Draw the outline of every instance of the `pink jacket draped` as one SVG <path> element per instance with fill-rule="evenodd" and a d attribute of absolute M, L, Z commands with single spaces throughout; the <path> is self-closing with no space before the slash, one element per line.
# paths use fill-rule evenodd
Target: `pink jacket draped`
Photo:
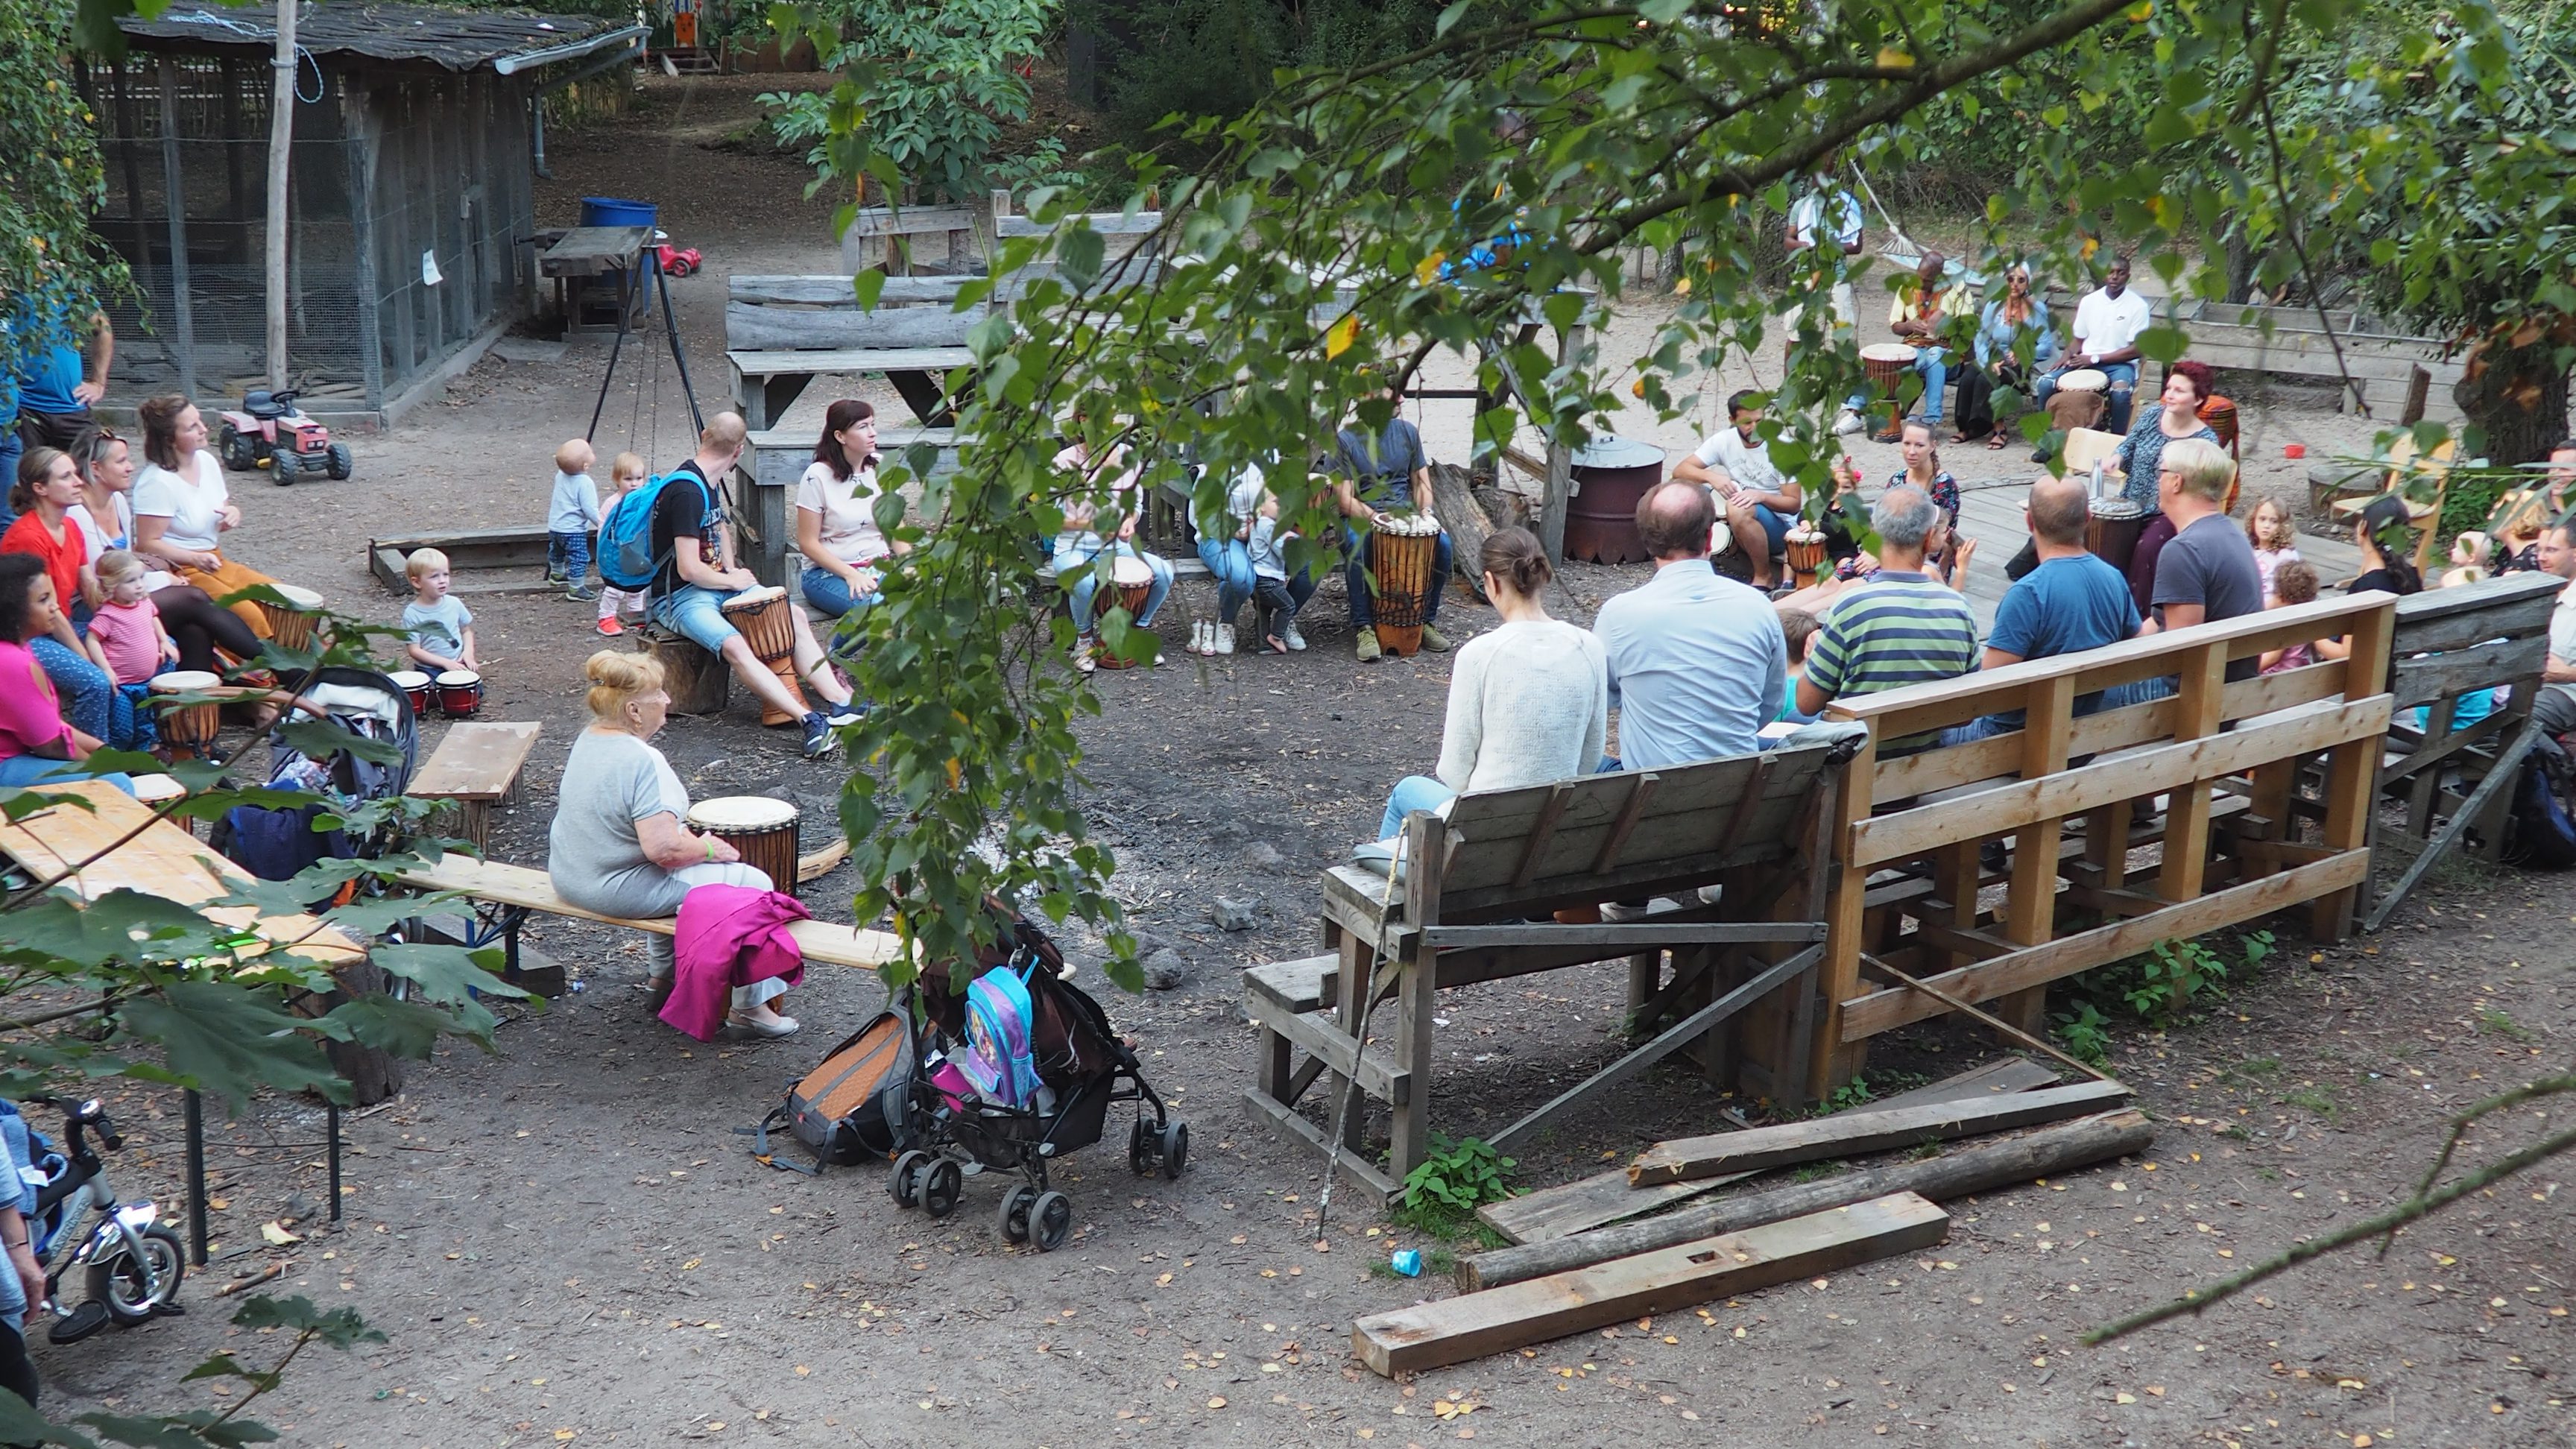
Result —
<path fill-rule="evenodd" d="M 804 974 L 801 953 L 788 928 L 791 922 L 811 918 L 806 908 L 794 896 L 747 887 L 711 884 L 697 886 L 685 897 L 676 921 L 674 990 L 659 1014 L 668 1024 L 700 1041 L 711 1041 L 726 1022 L 732 989 L 778 976 L 796 985 Z"/>

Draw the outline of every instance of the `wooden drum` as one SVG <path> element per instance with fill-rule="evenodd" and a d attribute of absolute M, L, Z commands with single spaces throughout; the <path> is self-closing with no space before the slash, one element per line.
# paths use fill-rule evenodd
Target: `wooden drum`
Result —
<path fill-rule="evenodd" d="M 2057 390 L 2068 392 L 2105 393 L 2108 389 L 2108 376 L 2102 370 L 2090 368 L 2064 370 L 2058 377 Z"/>
<path fill-rule="evenodd" d="M 2221 395 L 2212 395 L 2201 403 L 2196 411 L 2199 419 L 2211 428 L 2221 446 L 2227 449 L 2232 457 L 2239 457 L 2239 423 L 2236 405 L 2229 399 Z"/>
<path fill-rule="evenodd" d="M 1417 654 L 1431 604 L 1431 590 L 1440 531 L 1436 519 L 1418 514 L 1387 514 L 1374 524 L 1369 541 L 1369 568 L 1375 592 L 1374 612 L 1377 638 L 1385 652 L 1402 657 Z"/>
<path fill-rule="evenodd" d="M 1862 347 L 1859 355 L 1872 386 L 1886 399 L 1889 410 L 1888 431 L 1895 431 L 1901 423 L 1905 406 L 1901 396 L 1901 387 L 1905 376 L 1914 364 L 1916 348 L 1900 343 L 1881 343 Z"/>
<path fill-rule="evenodd" d="M 271 641 L 286 649 L 308 650 L 314 647 L 324 599 L 318 592 L 286 584 L 272 584 L 271 588 L 288 602 L 284 606 L 262 600 L 259 605 L 269 627 Z"/>
<path fill-rule="evenodd" d="M 1786 535 L 1784 548 L 1787 562 L 1797 588 L 1811 586 L 1825 566 L 1828 548 L 1824 534 L 1801 523 L 1792 527 Z"/>
<path fill-rule="evenodd" d="M 793 607 L 783 587 L 769 586 L 742 591 L 722 605 L 723 616 L 743 637 L 757 658 L 769 667 L 798 705 L 798 712 L 793 716 L 764 701 L 760 722 L 766 726 L 796 723 L 808 709 L 797 675 L 794 660 Z"/>
<path fill-rule="evenodd" d="M 462 669 L 443 671 L 436 676 L 434 683 L 435 698 L 441 713 L 452 719 L 469 718 L 479 712 L 484 699 L 485 685 L 479 673 Z"/>
<path fill-rule="evenodd" d="M 685 820 L 690 829 L 722 838 L 741 854 L 744 862 L 767 873 L 774 890 L 795 895 L 797 887 L 800 808 L 794 803 L 764 796 L 719 797 L 692 805 Z"/>
<path fill-rule="evenodd" d="M 1141 615 L 1151 594 L 1153 579 L 1152 567 L 1142 558 L 1120 555 L 1111 560 L 1111 582 L 1115 595 L 1115 606 L 1128 612 L 1131 623 Z M 1113 653 L 1104 643 L 1095 647 L 1095 664 L 1101 668 L 1116 670 L 1134 667 L 1135 662 Z M 1095 625 L 1105 611 L 1110 592 L 1095 590 L 1092 612 Z"/>
<path fill-rule="evenodd" d="M 2086 526 L 2086 545 L 2088 550 L 2125 576 L 2149 516 L 2142 505 L 2124 497 L 2092 499 Z"/>
<path fill-rule="evenodd" d="M 163 743 L 174 753 L 185 750 L 202 758 L 212 751 L 220 721 L 221 702 L 214 700 L 184 704 L 174 702 L 177 695 L 215 690 L 221 687 L 221 679 L 209 671 L 168 671 L 152 678 L 149 684 L 153 707 L 159 715 L 158 728 Z"/>

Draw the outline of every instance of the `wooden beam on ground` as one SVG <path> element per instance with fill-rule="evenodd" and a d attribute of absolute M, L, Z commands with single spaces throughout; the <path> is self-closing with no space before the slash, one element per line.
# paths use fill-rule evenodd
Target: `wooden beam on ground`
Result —
<path fill-rule="evenodd" d="M 800 885 L 814 880 L 830 872 L 846 859 L 850 852 L 850 843 L 843 835 L 834 839 L 822 848 L 799 857 L 797 864 L 797 880 Z"/>
<path fill-rule="evenodd" d="M 1962 1104 L 1934 1104 L 1887 1110 L 1847 1112 L 1823 1119 L 1657 1143 L 1630 1165 L 1630 1181 L 1642 1185 L 1820 1160 L 2033 1125 L 2100 1110 L 2129 1097 L 2129 1089 L 2119 1082 L 2090 1082 Z"/>
<path fill-rule="evenodd" d="M 1740 1231 L 1888 1193 L 1912 1192 L 1939 1202 L 2070 1171 L 2094 1162 L 2144 1150 L 2154 1131 L 2144 1113 L 2131 1109 L 2055 1124 L 2021 1136 L 1981 1144 L 1933 1158 L 1903 1162 L 1848 1175 L 1738 1194 L 1635 1222 L 1473 1255 L 1459 1261 L 1456 1278 L 1462 1291 L 1478 1291 L 1685 1243 L 1716 1233 Z"/>
<path fill-rule="evenodd" d="M 1602 1327 L 1634 1317 L 1664 1312 L 1939 1244 L 1947 1238 L 1948 1215 L 1914 1194 L 1898 1194 L 1735 1234 L 1721 1235 L 1575 1271 L 1360 1318 L 1353 1330 L 1354 1353 L 1382 1376 L 1434 1368 Z"/>
<path fill-rule="evenodd" d="M 1556 1239 L 1648 1213 L 1742 1179 L 1738 1175 L 1645 1187 L 1632 1186 L 1624 1167 L 1479 1207 L 1477 1217 L 1513 1244 L 1526 1244 Z M 1871 1104 L 1874 1109 L 1979 1099 L 2059 1083 L 2057 1073 L 2024 1057 L 2004 1056 L 1938 1082 Z"/>
<path fill-rule="evenodd" d="M 2499 789 L 2519 773 L 2519 765 L 2540 737 L 2538 720 L 2531 717 L 2469 796 L 2453 813 L 2439 834 L 2424 848 L 2393 887 L 2377 903 L 2363 929 L 2376 932 L 2441 857 L 2449 852 Z"/>

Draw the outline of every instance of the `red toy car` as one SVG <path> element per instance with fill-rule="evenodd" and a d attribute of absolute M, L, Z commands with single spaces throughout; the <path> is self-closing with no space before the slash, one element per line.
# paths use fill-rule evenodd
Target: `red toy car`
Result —
<path fill-rule="evenodd" d="M 302 473 L 323 473 L 335 480 L 350 478 L 354 464 L 347 445 L 332 442 L 328 429 L 295 407 L 295 391 L 250 390 L 237 410 L 224 410 L 218 438 L 219 455 L 227 469 L 249 471 L 267 468 L 279 486 L 291 485 Z"/>
<path fill-rule="evenodd" d="M 699 249 L 676 247 L 664 241 L 655 248 L 662 271 L 670 277 L 684 278 L 696 273 L 702 266 L 702 254 Z"/>

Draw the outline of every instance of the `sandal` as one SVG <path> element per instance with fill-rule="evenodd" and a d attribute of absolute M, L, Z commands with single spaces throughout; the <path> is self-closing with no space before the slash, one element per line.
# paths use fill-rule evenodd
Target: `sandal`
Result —
<path fill-rule="evenodd" d="M 2001 450 L 2009 446 L 2005 435 L 2000 428 L 1989 435 L 1987 445 L 1990 450 Z"/>

